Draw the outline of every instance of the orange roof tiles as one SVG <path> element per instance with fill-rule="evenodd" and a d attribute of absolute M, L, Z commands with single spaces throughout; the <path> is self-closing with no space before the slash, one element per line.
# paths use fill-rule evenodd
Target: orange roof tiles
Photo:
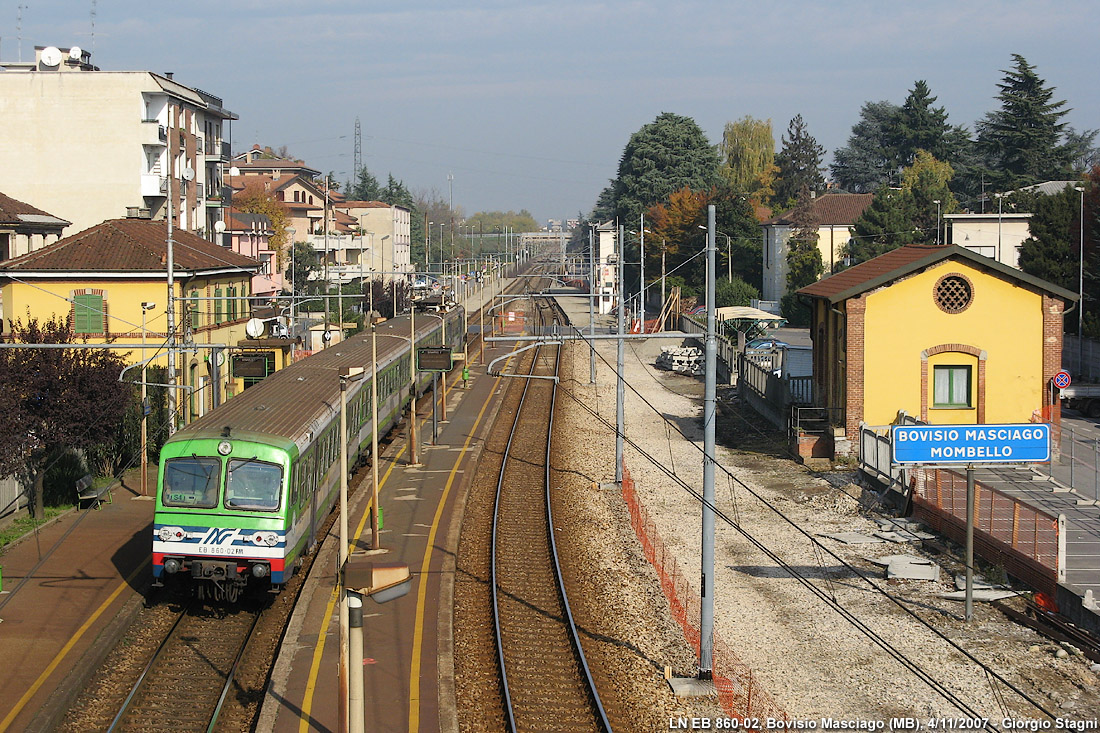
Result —
<path fill-rule="evenodd" d="M 112 272 L 163 272 L 166 266 L 167 254 L 167 222 L 138 219 L 116 219 L 107 221 L 58 241 L 51 245 L 0 264 L 0 273 L 7 271 Z M 189 231 L 174 229 L 173 234 L 173 262 L 175 270 L 184 272 L 230 269 L 256 270 L 261 264 L 254 259 L 214 244 Z"/>

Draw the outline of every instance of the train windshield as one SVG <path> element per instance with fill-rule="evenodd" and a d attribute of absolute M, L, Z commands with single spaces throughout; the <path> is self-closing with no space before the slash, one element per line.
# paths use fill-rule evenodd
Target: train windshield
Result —
<path fill-rule="evenodd" d="M 225 503 L 228 508 L 267 511 L 274 511 L 280 508 L 282 477 L 281 466 L 254 459 L 229 459 Z"/>
<path fill-rule="evenodd" d="M 172 458 L 166 461 L 164 471 L 162 503 L 167 506 L 203 508 L 212 508 L 217 507 L 220 478 L 220 459 L 211 457 L 193 457 Z"/>

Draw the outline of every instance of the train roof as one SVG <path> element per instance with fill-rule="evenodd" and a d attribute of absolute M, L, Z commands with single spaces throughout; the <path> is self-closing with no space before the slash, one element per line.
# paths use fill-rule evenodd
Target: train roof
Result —
<path fill-rule="evenodd" d="M 191 423 L 171 437 L 170 442 L 200 438 L 219 438 L 229 427 L 231 436 L 266 439 L 278 443 L 280 438 L 304 451 L 318 431 L 339 413 L 339 375 L 351 367 L 370 367 L 371 351 L 371 333 L 367 330 L 279 370 Z M 378 358 L 380 364 L 386 364 L 408 348 L 409 316 L 400 316 L 376 325 Z M 439 329 L 441 324 L 438 317 L 428 315 L 416 317 L 417 340 Z M 349 398 L 356 395 L 360 381 L 347 392 Z"/>

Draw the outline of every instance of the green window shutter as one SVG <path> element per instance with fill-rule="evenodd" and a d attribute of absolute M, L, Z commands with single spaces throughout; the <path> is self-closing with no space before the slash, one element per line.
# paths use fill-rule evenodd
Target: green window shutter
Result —
<path fill-rule="evenodd" d="M 191 290 L 191 296 L 193 299 L 190 305 L 192 316 L 192 329 L 199 329 L 202 325 L 202 319 L 201 302 L 199 299 L 199 292 L 196 290 Z"/>
<path fill-rule="evenodd" d="M 223 308 L 224 306 L 222 298 L 223 294 L 221 288 L 216 288 L 214 294 L 215 302 L 214 300 L 215 307 L 214 320 L 215 324 L 219 324 L 224 320 L 223 315 Z"/>
<path fill-rule="evenodd" d="M 102 333 L 104 320 L 104 303 L 102 295 L 86 294 L 74 296 L 74 332 L 79 333 Z"/>
<path fill-rule="evenodd" d="M 237 311 L 236 288 L 231 286 L 228 290 L 228 305 L 229 321 L 235 321 L 237 317 Z"/>

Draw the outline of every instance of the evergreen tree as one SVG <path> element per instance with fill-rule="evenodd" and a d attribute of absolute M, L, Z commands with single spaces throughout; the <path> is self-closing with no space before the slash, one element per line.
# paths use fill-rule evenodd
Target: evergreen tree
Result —
<path fill-rule="evenodd" d="M 775 162 L 778 168 L 778 179 L 775 185 L 775 196 L 774 201 L 778 208 L 786 208 L 789 202 L 797 198 L 803 189 L 816 194 L 822 193 L 825 189 L 822 161 L 825 150 L 808 131 L 800 113 L 790 121 L 786 135 L 781 138 L 782 148 L 775 158 Z"/>
<path fill-rule="evenodd" d="M 876 193 L 872 202 L 863 212 L 853 225 L 853 233 L 846 248 L 846 253 L 851 265 L 861 263 L 901 246 L 915 242 L 918 234 L 914 229 L 913 197 L 909 192 L 883 186 Z"/>
<path fill-rule="evenodd" d="M 902 193 L 910 197 L 910 208 L 912 216 L 913 242 L 923 244 L 943 243 L 943 236 L 937 236 L 937 228 L 942 226 L 942 214 L 958 212 L 957 202 L 948 185 L 953 176 L 953 168 L 948 164 L 938 160 L 924 150 L 918 150 L 912 165 L 902 172 Z"/>
<path fill-rule="evenodd" d="M 715 292 L 716 307 L 750 306 L 752 300 L 760 298 L 760 293 L 758 289 L 735 275 L 733 281 L 724 278 L 717 280 Z"/>
<path fill-rule="evenodd" d="M 797 296 L 796 291 L 817 281 L 824 272 L 824 264 L 818 244 L 819 235 L 817 226 L 813 220 L 811 208 L 812 199 L 808 188 L 803 188 L 798 204 L 791 215 L 794 232 L 788 241 L 787 264 L 787 293 L 781 300 L 781 313 L 790 325 L 798 327 L 808 326 L 810 322 L 810 312 L 808 306 Z"/>
<path fill-rule="evenodd" d="M 360 170 L 358 179 L 352 185 L 347 194 L 348 200 L 363 201 L 376 201 L 383 200 L 384 190 L 380 185 L 374 175 L 372 175 L 365 165 Z"/>
<path fill-rule="evenodd" d="M 897 184 L 895 157 L 886 140 L 887 131 L 901 108 L 887 101 L 866 102 L 861 109 L 860 120 L 853 127 L 847 146 L 836 150 L 831 168 L 833 178 L 842 189 L 854 193 L 872 193 L 884 185 Z"/>
<path fill-rule="evenodd" d="M 616 178 L 613 182 L 614 216 L 627 227 L 637 227 L 640 215 L 650 206 L 667 200 L 670 195 L 686 186 L 694 190 L 707 191 L 719 180 L 719 160 L 716 148 L 709 143 L 700 127 L 693 119 L 669 113 L 661 113 L 653 122 L 646 125 L 632 135 L 621 157 Z"/>
<path fill-rule="evenodd" d="M 995 190 L 1008 190 L 1047 180 L 1064 180 L 1069 177 L 1072 152 L 1062 141 L 1065 125 L 1062 119 L 1067 113 L 1064 101 L 1053 101 L 1054 89 L 1046 86 L 1033 67 L 1019 54 L 1013 54 L 1014 69 L 1001 71 L 1005 75 L 998 85 L 1001 109 L 987 114 L 977 125 L 978 145 L 988 167 L 987 176 Z"/>
<path fill-rule="evenodd" d="M 1079 193 L 1068 185 L 1065 190 L 1054 195 L 1037 197 L 1029 224 L 1030 237 L 1021 244 L 1019 266 L 1023 271 L 1074 292 L 1078 291 L 1078 279 L 1080 256 L 1080 202 Z"/>

